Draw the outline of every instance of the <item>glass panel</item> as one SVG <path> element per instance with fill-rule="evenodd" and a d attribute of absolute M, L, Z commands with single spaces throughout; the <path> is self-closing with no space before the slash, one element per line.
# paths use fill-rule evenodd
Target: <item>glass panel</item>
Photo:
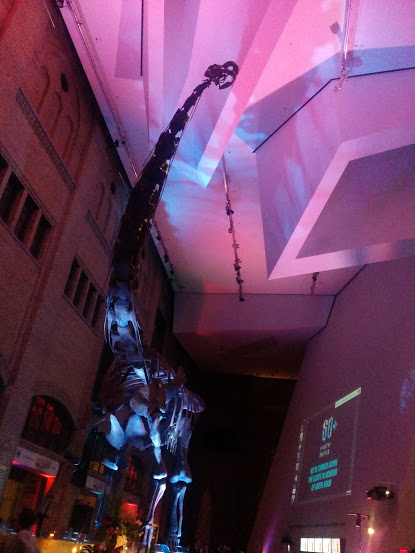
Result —
<path fill-rule="evenodd" d="M 96 293 L 96 289 L 92 283 L 90 283 L 83 311 L 83 316 L 87 319 L 89 318 L 93 304 L 95 297 Z"/>
<path fill-rule="evenodd" d="M 79 279 L 75 294 L 73 301 L 73 304 L 77 307 L 79 307 L 80 302 L 86 288 L 88 281 L 86 274 L 82 271 Z"/>
<path fill-rule="evenodd" d="M 9 179 L 0 200 L 0 216 L 5 222 L 9 222 L 13 217 L 19 203 L 19 201 L 24 190 L 23 186 L 14 174 L 12 174 Z"/>
<path fill-rule="evenodd" d="M 43 252 L 47 244 L 48 239 L 51 228 L 50 224 L 46 217 L 42 215 L 35 233 L 32 243 L 30 247 L 30 251 L 35 258 L 39 258 L 41 253 Z"/>
<path fill-rule="evenodd" d="M 95 327 L 97 323 L 102 305 L 104 301 L 102 297 L 98 295 L 97 300 L 91 323 L 93 327 Z"/>
<path fill-rule="evenodd" d="M 15 233 L 18 238 L 23 242 L 27 237 L 30 231 L 33 226 L 35 218 L 39 208 L 30 196 L 28 195 L 25 201 L 22 209 L 19 216 L 15 229 Z"/>
<path fill-rule="evenodd" d="M 0 155 L 0 180 L 1 182 L 2 173 L 8 168 L 8 164 L 1 154 Z"/>
<path fill-rule="evenodd" d="M 77 279 L 79 267 L 80 267 L 79 264 L 76 259 L 74 259 L 71 268 L 65 288 L 64 293 L 68 298 L 71 298 L 73 290 L 75 286 L 75 283 Z"/>

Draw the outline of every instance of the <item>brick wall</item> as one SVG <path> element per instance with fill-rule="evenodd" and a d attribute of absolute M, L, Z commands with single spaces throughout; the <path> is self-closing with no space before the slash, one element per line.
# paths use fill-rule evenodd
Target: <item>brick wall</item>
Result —
<path fill-rule="evenodd" d="M 63 293 L 75 255 L 80 259 L 89 279 L 104 298 L 107 290 L 108 269 L 112 245 L 125 199 L 125 191 L 119 183 L 119 172 L 123 171 L 115 149 L 111 144 L 85 77 L 79 66 L 59 16 L 51 2 L 47 5 L 57 25 L 54 29 L 43 5 L 36 0 L 17 0 L 13 3 L 0 2 L 0 64 L 2 71 L 0 82 L 0 153 L 7 164 L 7 174 L 0 183 L 0 198 L 11 174 L 15 175 L 50 224 L 51 230 L 45 250 L 37 260 L 30 252 L 30 244 L 18 239 L 15 225 L 19 210 L 12 221 L 0 220 L 0 354 L 3 360 L 1 373 L 8 390 L 0 399 L 0 499 L 2 494 L 33 396 L 39 394 L 49 395 L 64 403 L 77 425 L 85 417 L 103 342 L 104 304 L 94 327 L 82 315 L 82 304 L 77 310 Z M 75 490 L 65 495 L 69 515 L 73 505 Z"/>
<path fill-rule="evenodd" d="M 35 0 L 0 0 L 0 65 L 2 69 L 0 84 L 0 152 L 7 165 L 6 173 L 0 173 L 0 201 L 11 173 L 15 176 L 51 226 L 50 234 L 42 254 L 36 259 L 30 252 L 30 243 L 16 237 L 15 224 L 20 214 L 18 207 L 12 221 L 0 220 L 0 345 L 1 375 L 7 387 L 0 400 L 0 502 L 33 395 L 46 395 L 57 399 L 67 408 L 77 426 L 84 422 L 103 344 L 104 304 L 95 326 L 82 313 L 82 303 L 76 308 L 72 299 L 64 291 L 75 258 L 88 280 L 104 299 L 107 292 L 111 252 L 127 193 L 118 176 L 123 172 L 117 153 L 105 128 L 88 84 L 75 56 L 59 14 L 50 1 L 47 6 L 56 24 L 54 29 L 42 2 Z M 145 342 L 150 345 L 158 309 L 166 322 L 166 334 L 162 353 L 166 353 L 166 344 L 172 342 L 171 326 L 173 303 L 171 287 L 152 241 L 147 246 L 139 269 L 137 308 Z M 62 494 L 55 530 L 62 533 L 67 525 L 79 490 L 68 483 Z"/>

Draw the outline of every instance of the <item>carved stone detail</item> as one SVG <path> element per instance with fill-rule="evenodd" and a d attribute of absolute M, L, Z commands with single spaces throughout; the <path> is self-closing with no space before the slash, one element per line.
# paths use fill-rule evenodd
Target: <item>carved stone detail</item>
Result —
<path fill-rule="evenodd" d="M 86 219 L 89 225 L 98 241 L 101 245 L 108 257 L 110 257 L 112 253 L 112 249 L 99 226 L 95 218 L 92 213 L 88 210 L 86 217 Z"/>
<path fill-rule="evenodd" d="M 68 189 L 72 189 L 75 187 L 75 183 L 61 157 L 55 148 L 47 133 L 44 129 L 34 109 L 21 88 L 19 88 L 16 94 L 16 102 L 23 112 L 30 125 L 45 151 L 58 172 L 64 183 Z"/>

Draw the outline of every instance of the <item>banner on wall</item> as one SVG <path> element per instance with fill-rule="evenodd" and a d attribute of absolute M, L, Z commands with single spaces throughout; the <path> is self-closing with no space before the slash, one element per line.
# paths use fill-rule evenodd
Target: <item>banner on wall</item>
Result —
<path fill-rule="evenodd" d="M 36 471 L 38 473 L 44 474 L 48 476 L 56 476 L 59 468 L 59 464 L 58 462 L 47 457 L 24 448 L 20 446 L 18 446 L 14 457 L 13 464 L 19 466 Z"/>
<path fill-rule="evenodd" d="M 86 480 L 86 484 L 85 487 L 90 490 L 96 493 L 104 493 L 105 487 L 105 482 L 102 481 L 88 475 Z"/>

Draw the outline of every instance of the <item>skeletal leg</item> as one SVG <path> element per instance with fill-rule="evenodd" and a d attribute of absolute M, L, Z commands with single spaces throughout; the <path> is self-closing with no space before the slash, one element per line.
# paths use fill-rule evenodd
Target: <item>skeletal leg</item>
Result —
<path fill-rule="evenodd" d="M 172 498 L 170 508 L 170 519 L 168 531 L 167 542 L 171 552 L 175 552 L 180 544 L 183 516 L 183 503 L 187 487 L 187 483 L 180 481 L 172 485 L 171 494 L 172 492 Z"/>
<path fill-rule="evenodd" d="M 114 414 L 110 414 L 110 423 L 111 423 L 109 432 L 106 433 L 106 438 L 108 442 L 114 449 L 119 451 L 120 455 L 114 455 L 111 459 L 109 456 L 103 459 L 103 464 L 108 468 L 112 470 L 117 471 L 119 467 L 119 462 L 121 458 L 121 453 L 124 451 L 126 443 L 125 432 L 121 426 L 117 418 Z"/>
<path fill-rule="evenodd" d="M 183 416 L 180 423 L 179 434 L 177 444 L 177 448 L 175 453 L 176 459 L 174 470 L 170 480 L 172 484 L 179 482 L 190 483 L 192 480 L 190 469 L 188 465 L 188 460 L 187 456 L 188 452 L 188 447 L 192 432 L 190 420 L 188 416 Z"/>
<path fill-rule="evenodd" d="M 144 516 L 144 523 L 143 528 L 144 532 L 143 539 L 143 547 L 145 551 L 149 551 L 150 549 L 153 532 L 153 526 L 155 512 L 156 508 L 164 493 L 166 488 L 166 483 L 165 479 L 161 480 L 153 480 L 154 486 L 153 493 Z"/>
<path fill-rule="evenodd" d="M 140 417 L 137 413 L 130 417 L 126 427 L 126 440 L 132 445 L 142 450 L 150 446 L 153 455 L 152 478 L 152 482 L 153 488 L 151 497 L 143 517 L 143 528 L 144 532 L 143 539 L 143 549 L 149 552 L 153 533 L 153 528 L 154 516 L 156 508 L 164 493 L 166 488 L 166 481 L 167 473 L 165 465 L 161 455 L 161 442 L 159 425 L 161 420 L 161 415 L 157 413 L 148 418 Z"/>
<path fill-rule="evenodd" d="M 150 438 L 153 445 L 154 460 L 153 473 L 153 478 L 157 480 L 165 479 L 167 477 L 167 473 L 164 461 L 162 458 L 161 449 L 161 439 L 159 426 L 161 421 L 161 414 L 156 412 L 153 416 L 149 417 L 148 422 L 150 430 Z"/>
<path fill-rule="evenodd" d="M 167 537 L 167 543 L 172 551 L 176 550 L 180 543 L 182 529 L 184 496 L 186 492 L 188 483 L 192 481 L 191 475 L 187 460 L 188 445 L 191 437 L 191 428 L 190 419 L 186 416 L 182 419 L 176 452 L 176 462 L 174 470 L 170 480 L 172 487 L 172 496 L 170 514 L 170 519 Z"/>

